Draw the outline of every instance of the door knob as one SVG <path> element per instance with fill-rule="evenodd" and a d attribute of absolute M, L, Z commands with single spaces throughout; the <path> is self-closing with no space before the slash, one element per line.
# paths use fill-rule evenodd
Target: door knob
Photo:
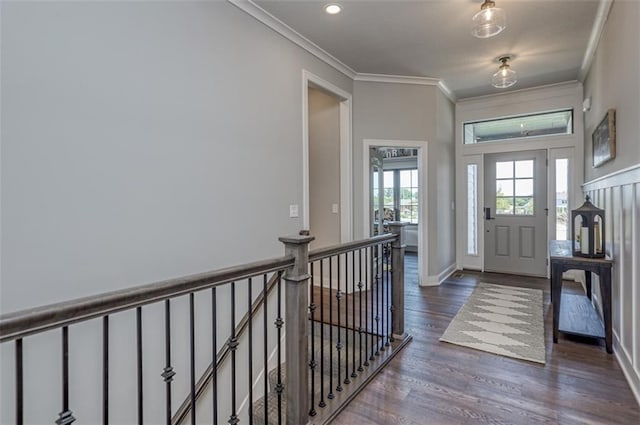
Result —
<path fill-rule="evenodd" d="M 485 207 L 484 210 L 485 219 L 487 220 L 491 220 L 495 219 L 495 217 L 491 217 L 491 208 L 489 207 Z"/>

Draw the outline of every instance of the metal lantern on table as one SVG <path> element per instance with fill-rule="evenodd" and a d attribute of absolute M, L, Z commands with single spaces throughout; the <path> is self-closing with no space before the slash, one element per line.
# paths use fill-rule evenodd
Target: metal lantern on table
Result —
<path fill-rule="evenodd" d="M 585 203 L 577 209 L 571 211 L 571 222 L 572 250 L 574 256 L 593 258 L 601 258 L 605 257 L 605 251 L 604 247 L 605 239 L 605 211 L 598 208 L 590 202 L 590 197 L 587 195 L 585 199 Z"/>

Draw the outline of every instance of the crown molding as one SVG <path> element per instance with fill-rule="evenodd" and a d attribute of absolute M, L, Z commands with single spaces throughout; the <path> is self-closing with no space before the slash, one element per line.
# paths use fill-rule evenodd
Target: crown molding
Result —
<path fill-rule="evenodd" d="M 419 85 L 438 86 L 441 79 L 426 77 L 407 76 L 395 75 L 381 74 L 359 73 L 354 76 L 355 81 L 386 83 L 391 83 L 410 84 Z"/>
<path fill-rule="evenodd" d="M 401 84 L 425 85 L 428 86 L 437 86 L 448 99 L 455 103 L 457 99 L 454 94 L 446 85 L 443 80 L 437 78 L 427 77 L 407 76 L 383 74 L 357 73 L 354 78 L 354 81 Z"/>
<path fill-rule="evenodd" d="M 260 7 L 250 0 L 227 0 L 227 1 L 284 37 L 343 74 L 352 79 L 356 76 L 356 72 L 351 68 L 330 54 L 308 39 L 283 22 Z"/>
<path fill-rule="evenodd" d="M 537 92 L 544 89 L 568 87 L 572 87 L 582 83 L 577 80 L 569 80 L 566 81 L 548 84 L 539 86 L 524 88 L 516 90 L 512 90 L 504 92 L 470 97 L 459 99 L 460 102 L 465 103 L 472 103 L 478 101 L 484 101 L 488 99 L 510 96 L 514 94 L 520 94 L 530 92 Z"/>
<path fill-rule="evenodd" d="M 591 33 L 583 59 L 578 75 L 579 81 L 583 82 L 589 70 L 597 48 L 613 2 L 613 0 L 600 0 Z"/>
<path fill-rule="evenodd" d="M 457 97 L 453 91 L 451 91 L 449 87 L 445 84 L 444 80 L 440 80 L 438 84 L 438 86 L 443 94 L 453 103 L 455 104 L 457 101 Z"/>

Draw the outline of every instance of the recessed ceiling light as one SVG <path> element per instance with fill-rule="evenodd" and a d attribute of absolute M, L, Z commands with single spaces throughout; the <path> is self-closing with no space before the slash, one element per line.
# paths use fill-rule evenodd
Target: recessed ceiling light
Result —
<path fill-rule="evenodd" d="M 336 3 L 331 3 L 324 6 L 324 8 L 325 12 L 332 15 L 340 13 L 342 10 L 342 6 Z"/>

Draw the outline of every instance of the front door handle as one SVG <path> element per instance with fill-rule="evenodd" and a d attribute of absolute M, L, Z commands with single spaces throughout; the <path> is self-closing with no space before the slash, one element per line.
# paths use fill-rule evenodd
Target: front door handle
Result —
<path fill-rule="evenodd" d="M 491 208 L 489 207 L 485 207 L 484 210 L 485 219 L 487 220 L 491 220 L 495 219 L 495 217 L 491 217 Z"/>

